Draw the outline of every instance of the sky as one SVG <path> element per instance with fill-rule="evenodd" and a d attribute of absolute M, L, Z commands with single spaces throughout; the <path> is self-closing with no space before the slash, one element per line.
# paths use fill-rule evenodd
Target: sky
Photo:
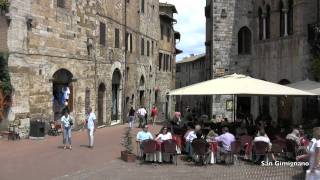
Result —
<path fill-rule="evenodd" d="M 181 36 L 181 41 L 177 44 L 177 48 L 183 51 L 183 53 L 177 56 L 177 61 L 181 60 L 183 57 L 190 56 L 190 54 L 198 54 L 205 53 L 205 44 L 204 46 L 205 38 L 205 21 L 204 9 L 206 1 L 204 0 L 160 0 L 160 2 L 167 3 L 175 5 L 178 12 L 178 14 L 175 14 L 175 19 L 177 20 L 177 24 L 174 26 L 175 30 L 180 32 Z"/>

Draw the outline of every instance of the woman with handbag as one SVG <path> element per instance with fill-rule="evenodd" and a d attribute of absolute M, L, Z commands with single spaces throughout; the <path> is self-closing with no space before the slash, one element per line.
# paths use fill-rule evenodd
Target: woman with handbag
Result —
<path fill-rule="evenodd" d="M 71 142 L 71 131 L 73 123 L 73 121 L 70 115 L 69 116 L 69 112 L 70 111 L 66 110 L 65 109 L 64 114 L 61 118 L 61 122 L 63 126 L 63 139 L 64 149 L 68 148 L 67 147 L 66 145 L 67 143 L 69 144 L 69 148 L 70 150 L 72 149 Z"/>

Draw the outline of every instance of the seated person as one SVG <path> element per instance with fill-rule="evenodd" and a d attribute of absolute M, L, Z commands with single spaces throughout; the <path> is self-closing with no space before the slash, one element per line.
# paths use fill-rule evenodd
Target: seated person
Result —
<path fill-rule="evenodd" d="M 269 138 L 266 134 L 264 130 L 260 130 L 256 137 L 254 138 L 253 142 L 264 142 L 268 144 L 269 145 L 268 150 L 269 151 L 271 150 L 272 144 Z M 256 162 L 260 161 L 261 159 L 261 157 L 260 156 L 256 156 Z M 272 156 L 273 160 L 275 160 L 273 153 Z"/>
<path fill-rule="evenodd" d="M 229 129 L 227 127 L 223 127 L 222 130 L 222 135 L 219 136 L 214 139 L 219 142 L 220 142 L 218 148 L 218 153 L 219 151 L 218 155 L 219 155 L 222 157 L 219 159 L 224 160 L 222 155 L 223 154 L 225 154 L 231 151 L 231 143 L 235 141 L 235 138 L 233 134 L 229 133 Z"/>
<path fill-rule="evenodd" d="M 245 121 L 243 121 L 240 126 L 240 128 L 239 126 L 236 130 L 236 137 L 239 137 L 243 135 L 247 135 L 248 133 L 246 126 L 246 125 Z"/>
<path fill-rule="evenodd" d="M 141 142 L 148 140 L 152 140 L 153 138 L 152 134 L 148 131 L 148 125 L 144 125 L 143 128 L 143 130 L 139 132 L 138 133 L 136 139 L 138 143 L 139 141 L 140 145 L 140 149 L 144 150 L 143 149 L 143 143 Z"/>
<path fill-rule="evenodd" d="M 172 134 L 169 132 L 168 131 L 167 127 L 163 127 L 161 130 L 161 131 L 155 139 L 157 141 L 163 142 L 164 141 L 168 140 L 172 140 Z"/>
<path fill-rule="evenodd" d="M 286 136 L 287 141 L 288 140 L 292 140 L 295 141 L 298 146 L 300 146 L 300 141 L 301 139 L 299 134 L 299 130 L 297 129 L 293 129 L 293 131 Z"/>
<path fill-rule="evenodd" d="M 214 138 L 218 136 L 218 135 L 212 128 L 211 129 L 207 135 L 207 140 L 209 141 L 213 141 L 216 139 Z"/>
<path fill-rule="evenodd" d="M 191 125 L 188 126 L 188 131 L 186 133 L 184 137 L 186 141 L 186 151 L 188 154 L 189 158 L 193 156 L 192 155 L 193 153 L 191 144 L 193 140 L 197 138 L 195 130 L 193 129 Z"/>
<path fill-rule="evenodd" d="M 203 139 L 203 135 L 201 131 L 197 131 L 196 134 L 196 138 L 192 141 L 198 140 L 196 141 L 201 141 L 206 144 L 206 148 L 205 146 L 206 149 L 207 154 L 208 152 L 209 147 L 209 143 L 207 143 L 207 141 Z M 199 161 L 199 157 L 198 157 L 194 155 L 193 154 L 193 158 L 197 163 Z"/>
<path fill-rule="evenodd" d="M 278 126 L 276 121 L 271 121 L 271 124 L 266 127 L 266 133 L 271 140 L 273 140 L 277 139 L 276 134 L 277 136 L 280 132 L 280 128 Z"/>

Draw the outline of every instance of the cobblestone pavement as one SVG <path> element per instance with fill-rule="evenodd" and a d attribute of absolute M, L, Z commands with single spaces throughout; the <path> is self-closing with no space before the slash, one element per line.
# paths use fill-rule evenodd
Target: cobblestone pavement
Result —
<path fill-rule="evenodd" d="M 86 148 L 87 140 L 87 132 L 73 132 L 73 150 L 63 150 L 61 145 L 62 137 L 47 137 L 43 140 L 36 141 L 32 140 L 8 141 L 4 139 L 0 141 L 0 180 L 41 180 L 54 179 L 58 180 L 62 179 L 109 180 L 124 180 L 128 179 L 137 180 L 141 180 L 146 179 L 151 180 L 155 179 L 159 180 L 202 179 L 222 179 L 226 180 L 239 179 L 277 179 L 281 180 L 292 179 L 303 179 L 302 168 L 276 167 L 263 167 L 255 165 L 239 165 L 229 166 L 215 165 L 203 167 L 197 167 L 192 164 L 179 161 L 177 166 L 169 164 L 159 165 L 154 164 L 126 163 L 119 160 L 120 152 L 122 149 L 120 143 L 123 132 L 124 126 L 119 126 L 109 127 L 97 130 L 95 137 L 95 147 L 93 150 Z M 160 126 L 151 126 L 150 129 L 153 134 L 159 131 Z M 135 128 L 133 134 L 134 136 L 139 129 Z"/>
<path fill-rule="evenodd" d="M 106 164 L 103 168 L 83 170 L 53 179 L 56 180 L 85 180 L 89 179 L 100 180 L 194 180 L 198 179 L 205 180 L 273 180 L 301 180 L 305 178 L 300 168 L 294 167 L 295 168 L 285 167 L 265 167 L 254 165 L 245 164 L 229 166 L 221 165 L 196 166 L 192 164 L 183 162 L 179 162 L 178 166 L 167 164 L 161 165 L 153 164 L 127 163 L 123 162 L 120 160 L 114 160 Z"/>

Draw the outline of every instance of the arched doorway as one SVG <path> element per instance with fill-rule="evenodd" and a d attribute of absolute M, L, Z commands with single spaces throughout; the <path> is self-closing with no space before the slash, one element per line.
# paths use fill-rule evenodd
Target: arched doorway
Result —
<path fill-rule="evenodd" d="M 293 101 L 292 97 L 286 96 L 280 96 L 282 97 L 278 97 L 278 118 L 280 125 L 281 125 L 287 128 L 290 127 L 292 120 L 292 107 Z M 286 79 L 283 79 L 279 81 L 279 84 L 283 85 L 290 84 L 290 81 Z"/>
<path fill-rule="evenodd" d="M 139 82 L 139 90 L 138 88 L 139 94 L 139 106 L 142 107 L 140 106 L 145 106 L 145 79 L 143 75 L 142 75 Z"/>
<path fill-rule="evenodd" d="M 117 69 L 113 72 L 112 79 L 112 102 L 111 115 L 111 119 L 112 121 L 116 121 L 120 119 L 119 115 L 120 101 L 120 88 L 121 78 L 121 74 L 119 69 Z"/>
<path fill-rule="evenodd" d="M 104 110 L 105 94 L 106 88 L 104 84 L 102 82 L 99 86 L 98 91 L 98 124 L 101 125 L 103 124 L 104 116 Z"/>
<path fill-rule="evenodd" d="M 73 94 L 73 85 L 72 83 L 73 75 L 69 70 L 65 69 L 60 69 L 54 73 L 52 77 L 53 89 L 52 88 L 53 94 L 53 103 L 54 121 L 59 120 L 62 115 L 62 111 L 66 108 L 68 108 L 71 113 L 73 110 L 73 105 L 74 101 Z"/>

